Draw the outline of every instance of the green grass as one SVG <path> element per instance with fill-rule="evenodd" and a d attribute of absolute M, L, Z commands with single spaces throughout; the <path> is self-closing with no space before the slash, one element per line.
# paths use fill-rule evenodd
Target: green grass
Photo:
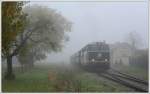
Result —
<path fill-rule="evenodd" d="M 12 81 L 2 80 L 2 91 L 5 92 L 121 92 L 130 91 L 130 89 L 126 88 L 125 87 L 115 83 L 99 77 L 95 74 L 93 73 L 89 73 L 78 68 L 66 65 L 46 64 L 48 65 L 37 64 L 34 68 L 23 73 L 17 71 L 16 74 L 16 79 Z M 49 79 L 49 75 L 51 75 L 51 79 Z"/>
<path fill-rule="evenodd" d="M 51 83 L 52 85 L 52 82 L 48 80 L 48 70 L 43 68 L 37 68 L 33 69 L 24 73 L 16 73 L 16 79 L 13 81 L 9 81 L 3 80 L 2 83 L 2 91 L 7 92 L 7 91 L 10 92 L 8 91 L 13 92 L 28 92 L 26 91 L 31 92 L 33 92 L 37 90 L 39 91 L 37 92 L 44 92 L 52 90 Z"/>

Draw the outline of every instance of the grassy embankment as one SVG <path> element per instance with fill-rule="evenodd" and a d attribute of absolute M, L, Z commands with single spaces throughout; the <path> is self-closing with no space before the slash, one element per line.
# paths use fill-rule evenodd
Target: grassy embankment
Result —
<path fill-rule="evenodd" d="M 62 65 L 52 64 L 39 64 L 34 67 L 34 68 L 23 73 L 19 72 L 15 72 L 16 74 L 16 78 L 14 81 L 10 81 L 2 80 L 2 91 L 5 92 L 123 92 L 130 91 L 130 89 L 123 87 L 125 86 L 120 86 L 120 85 L 97 76 L 97 75 L 93 73 L 89 73 L 78 68 L 73 67 L 68 65 L 60 64 Z"/>

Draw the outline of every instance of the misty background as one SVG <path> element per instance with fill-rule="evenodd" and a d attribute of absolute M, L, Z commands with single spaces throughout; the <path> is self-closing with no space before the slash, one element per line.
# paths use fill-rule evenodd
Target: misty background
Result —
<path fill-rule="evenodd" d="M 90 42 L 101 41 L 105 40 L 106 42 L 107 43 L 112 44 L 118 42 L 125 42 L 128 34 L 130 32 L 136 31 L 139 34 L 142 41 L 142 46 L 141 44 L 140 48 L 148 48 L 148 4 L 145 2 L 32 2 L 28 4 L 30 5 L 34 5 L 34 4 L 42 6 L 46 6 L 55 10 L 59 13 L 60 13 L 70 21 L 72 22 L 72 30 L 73 31 L 69 32 L 68 31 L 69 41 L 64 44 L 64 47 L 61 52 L 48 54 L 48 56 L 46 60 L 46 62 L 65 62 L 63 63 L 69 62 L 70 56 L 81 49 L 83 47 Z"/>

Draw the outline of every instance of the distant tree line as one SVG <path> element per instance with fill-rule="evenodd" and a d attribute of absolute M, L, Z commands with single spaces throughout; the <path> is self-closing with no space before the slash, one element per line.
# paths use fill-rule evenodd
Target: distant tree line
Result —
<path fill-rule="evenodd" d="M 148 65 L 149 62 L 148 59 L 149 61 L 148 56 L 148 49 L 139 49 L 135 51 L 134 55 L 131 56 L 130 61 L 130 65 L 133 66 L 145 69 L 146 70 L 148 70 L 149 63 Z"/>
<path fill-rule="evenodd" d="M 143 43 L 142 44 L 142 39 L 140 35 L 140 34 L 135 31 L 133 31 L 129 33 L 127 37 L 127 41 L 129 44 L 130 46 L 131 44 L 132 50 L 132 54 L 130 58 L 129 57 L 129 62 L 131 66 L 133 66 L 141 68 L 148 70 L 148 49 L 144 48 L 146 49 L 140 48 L 141 47 Z"/>

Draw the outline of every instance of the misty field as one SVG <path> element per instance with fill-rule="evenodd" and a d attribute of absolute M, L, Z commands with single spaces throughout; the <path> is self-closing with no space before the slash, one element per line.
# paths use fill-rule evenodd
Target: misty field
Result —
<path fill-rule="evenodd" d="M 131 91 L 130 89 L 113 82 L 107 80 L 100 77 L 93 73 L 89 73 L 76 67 L 73 67 L 69 65 L 60 64 L 39 64 L 34 67 L 34 68 L 23 73 L 21 72 L 16 71 L 15 73 L 17 74 L 16 79 L 12 81 L 2 80 L 2 91 L 5 92 L 118 92 Z"/>

